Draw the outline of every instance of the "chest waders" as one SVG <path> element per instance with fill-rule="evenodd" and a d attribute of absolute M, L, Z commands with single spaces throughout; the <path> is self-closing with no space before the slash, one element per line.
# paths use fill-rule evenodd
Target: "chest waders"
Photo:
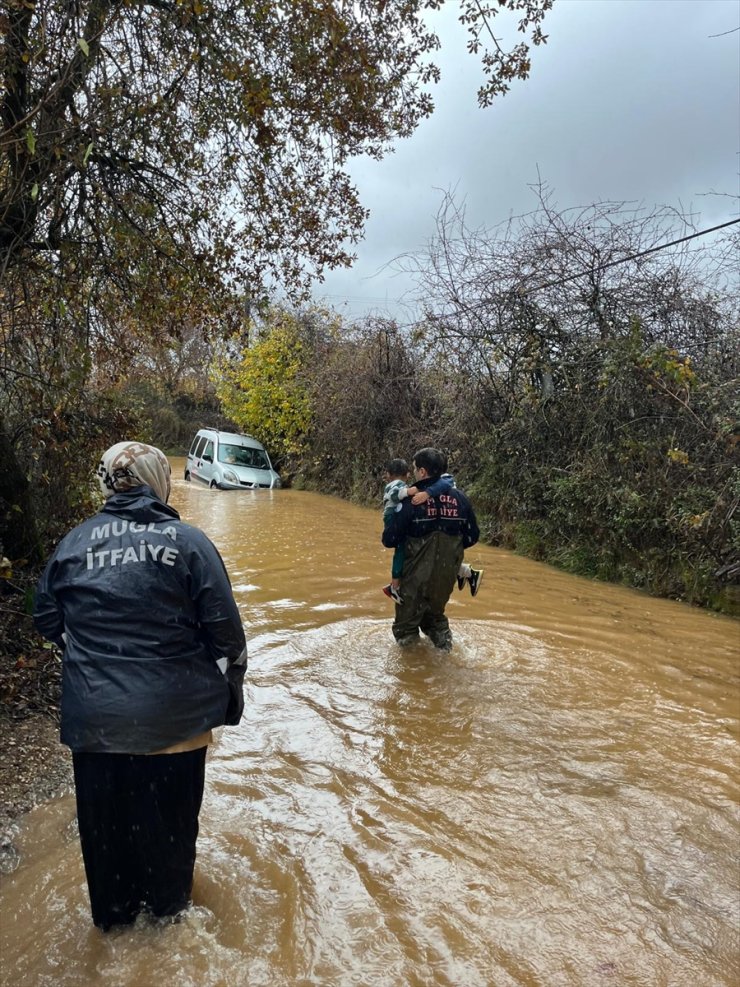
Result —
<path fill-rule="evenodd" d="M 409 644 L 418 639 L 420 632 L 428 636 L 436 648 L 449 649 L 452 639 L 445 608 L 454 587 L 458 569 L 464 554 L 462 537 L 436 531 L 425 537 L 409 538 L 404 542 L 405 556 L 400 588 L 403 604 L 396 605 L 395 618 L 392 629 L 396 641 L 402 644 Z"/>

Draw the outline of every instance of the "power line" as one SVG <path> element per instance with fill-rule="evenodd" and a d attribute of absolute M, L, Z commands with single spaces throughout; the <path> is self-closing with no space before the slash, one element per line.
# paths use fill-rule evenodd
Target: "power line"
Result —
<path fill-rule="evenodd" d="M 733 225 L 740 223 L 740 217 L 707 229 L 674 240 L 607 263 L 552 282 L 547 283 L 526 291 L 527 294 L 564 284 L 583 276 L 598 271 L 602 271 L 622 263 L 637 259 L 670 247 L 680 244 Z"/>
<path fill-rule="evenodd" d="M 613 267 L 695 239 L 708 234 L 740 223 L 740 217 L 688 235 L 591 268 L 583 270 L 575 274 L 549 282 L 528 289 L 520 288 L 520 294 L 526 295 L 568 283 L 582 277 L 606 270 Z M 487 306 L 489 302 L 482 302 L 475 305 L 466 306 L 466 311 L 474 312 Z M 397 325 L 398 329 L 410 328 L 418 324 L 419 319 L 415 321 Z M 451 312 L 442 312 L 435 318 L 444 318 L 455 313 Z"/>

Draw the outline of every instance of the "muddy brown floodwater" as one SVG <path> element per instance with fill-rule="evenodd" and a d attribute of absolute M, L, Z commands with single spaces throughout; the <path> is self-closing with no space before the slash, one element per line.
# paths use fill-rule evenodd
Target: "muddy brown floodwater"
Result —
<path fill-rule="evenodd" d="M 102 936 L 90 922 L 71 797 L 61 798 L 30 813 L 20 843 L 22 864 L 0 884 L 2 983 L 6 987 L 248 987 L 458 985 L 465 987 L 612 985 L 737 987 L 740 908 L 738 780 L 738 651 L 740 624 L 734 620 L 564 574 L 505 552 L 477 545 L 466 557 L 486 572 L 478 597 L 455 590 L 449 609 L 456 641 L 449 656 L 422 644 L 401 652 L 390 635 L 391 604 L 381 592 L 391 561 L 379 541 L 381 513 L 299 490 L 220 493 L 177 480 L 172 499 L 184 518 L 208 531 L 225 558 L 250 641 L 247 708 L 240 727 L 224 730 L 210 753 L 192 908 L 180 924 L 160 928 L 142 919 L 133 927 Z"/>

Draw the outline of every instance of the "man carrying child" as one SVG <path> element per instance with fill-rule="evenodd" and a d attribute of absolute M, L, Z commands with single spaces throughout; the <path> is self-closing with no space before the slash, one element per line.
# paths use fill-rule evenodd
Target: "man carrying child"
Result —
<path fill-rule="evenodd" d="M 387 504 L 384 497 L 384 527 L 382 541 L 386 547 L 404 550 L 400 561 L 395 554 L 391 587 L 395 592 L 396 612 L 392 633 L 400 645 L 406 645 L 418 640 L 420 631 L 430 638 L 435 646 L 443 650 L 450 650 L 452 637 L 444 611 L 456 580 L 462 588 L 466 577 L 459 574 L 464 550 L 478 542 L 479 531 L 474 512 L 465 495 L 447 480 L 439 482 L 447 464 L 445 458 L 437 449 L 425 448 L 416 453 L 414 460 L 415 486 L 405 488 L 405 495 L 401 497 L 402 484 L 404 461 L 394 461 L 388 464 Z M 480 574 L 469 582 L 474 596 L 480 582 Z M 402 476 L 391 476 L 391 467 Z"/>
<path fill-rule="evenodd" d="M 405 459 L 395 458 L 386 463 L 383 469 L 383 478 L 386 483 L 383 494 L 383 520 L 385 526 L 394 512 L 401 511 L 401 501 L 409 496 L 415 506 L 425 503 L 431 497 L 438 497 L 456 486 L 454 478 L 450 473 L 444 473 L 424 490 L 408 485 L 409 468 Z M 399 589 L 404 559 L 404 545 L 398 545 L 394 551 L 391 572 L 391 582 L 383 587 L 384 594 L 398 604 L 403 603 Z M 459 566 L 457 577 L 458 589 L 462 590 L 467 581 L 471 595 L 476 597 L 483 575 L 483 570 L 474 568 L 464 561 Z"/>

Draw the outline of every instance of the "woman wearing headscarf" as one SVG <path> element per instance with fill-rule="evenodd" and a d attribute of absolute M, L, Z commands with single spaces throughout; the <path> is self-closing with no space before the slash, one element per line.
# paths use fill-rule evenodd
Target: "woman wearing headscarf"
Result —
<path fill-rule="evenodd" d="M 131 440 L 108 448 L 96 471 L 106 499 L 101 512 L 72 530 L 61 541 L 38 584 L 34 615 L 37 630 L 63 649 L 61 717 L 61 741 L 72 749 L 79 831 L 94 923 L 102 929 L 133 922 L 140 910 L 159 916 L 174 916 L 190 904 L 199 814 L 204 784 L 206 752 L 214 726 L 239 723 L 243 708 L 242 686 L 247 660 L 245 636 L 224 564 L 216 548 L 202 531 L 183 523 L 169 503 L 171 469 L 163 452 L 151 446 Z"/>

